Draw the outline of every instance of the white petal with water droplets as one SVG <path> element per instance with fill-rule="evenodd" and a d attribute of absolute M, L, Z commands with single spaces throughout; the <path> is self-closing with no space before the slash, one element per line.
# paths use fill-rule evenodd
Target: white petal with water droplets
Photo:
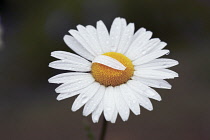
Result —
<path fill-rule="evenodd" d="M 49 62 L 49 67 L 56 69 L 65 70 L 76 71 L 87 72 L 91 70 L 91 63 L 81 63 L 74 61 L 63 59 L 64 60 L 60 60 L 54 61 L 50 63 Z"/>
<path fill-rule="evenodd" d="M 135 66 L 135 70 L 148 69 L 160 69 L 172 67 L 176 65 L 178 65 L 178 61 L 172 59 L 160 58 L 158 59 L 156 59 L 149 62 L 141 65 Z"/>
<path fill-rule="evenodd" d="M 156 88 L 171 89 L 172 86 L 165 80 L 159 79 L 149 79 L 135 76 L 131 79 L 137 80 L 146 85 L 152 87 Z"/>
<path fill-rule="evenodd" d="M 122 84 L 124 85 L 120 85 L 120 90 L 124 99 L 131 110 L 135 115 L 139 115 L 140 113 L 140 109 L 139 104 L 136 97 L 135 97 L 133 93 L 130 89 L 126 84 Z"/>
<path fill-rule="evenodd" d="M 126 68 L 122 63 L 115 59 L 111 57 L 104 55 L 100 55 L 96 57 L 95 57 L 93 61 L 91 62 L 94 63 L 99 63 L 112 68 L 118 70 L 125 70 Z"/>
<path fill-rule="evenodd" d="M 151 111 L 153 110 L 153 106 L 151 102 L 148 97 L 143 96 L 143 95 L 138 93 L 135 91 L 133 91 L 133 93 L 137 99 L 138 103 L 143 107 L 148 110 Z"/>
<path fill-rule="evenodd" d="M 147 53 L 151 53 L 149 52 L 160 43 L 160 39 L 156 38 L 152 39 L 150 39 L 150 40 L 145 43 L 147 44 L 143 44 L 142 48 L 140 49 L 133 50 L 133 55 L 132 60 L 134 60 L 139 57 L 139 58 L 143 56 L 149 54 Z"/>
<path fill-rule="evenodd" d="M 119 38 L 122 38 L 122 35 L 127 25 L 127 21 L 123 18 L 119 19 L 121 20 L 121 37 Z M 119 44 L 118 43 L 118 45 L 119 45 Z"/>
<path fill-rule="evenodd" d="M 110 52 L 111 50 L 111 42 L 110 37 L 108 31 L 106 27 L 102 21 L 98 21 L 97 24 L 97 29 L 96 27 L 98 36 L 100 43 L 101 47 L 102 45 L 102 50 L 105 52 Z"/>
<path fill-rule="evenodd" d="M 132 23 L 128 24 L 128 25 L 124 30 L 121 36 L 121 37 L 117 51 L 118 52 L 124 54 L 127 50 L 131 42 L 134 31 L 134 25 L 135 24 Z"/>
<path fill-rule="evenodd" d="M 140 82 L 135 80 L 135 77 L 134 80 L 131 80 L 127 82 L 128 86 L 135 91 L 140 94 L 146 97 L 148 97 L 156 100 L 161 101 L 161 97 L 160 96 L 155 90 Z"/>
<path fill-rule="evenodd" d="M 86 116 L 87 116 L 94 111 L 103 98 L 105 92 L 105 88 L 102 84 L 99 89 L 95 95 L 92 97 L 94 98 L 92 98 L 86 103 L 83 111 L 83 115 Z"/>
<path fill-rule="evenodd" d="M 104 105 L 103 100 L 102 100 L 92 114 L 92 119 L 94 123 L 97 123 L 98 122 L 101 115 L 104 109 Z"/>
<path fill-rule="evenodd" d="M 64 93 L 59 94 L 56 99 L 59 100 L 57 101 L 63 100 L 67 98 L 73 97 L 74 96 L 80 94 L 83 89 L 81 89 L 76 91 Z"/>
<path fill-rule="evenodd" d="M 92 77 L 88 78 L 87 80 L 87 78 L 81 81 L 80 81 L 73 83 L 65 83 L 56 88 L 55 91 L 58 93 L 63 93 L 76 91 L 80 89 L 82 89 L 88 86 L 94 82 L 96 80 Z"/>
<path fill-rule="evenodd" d="M 148 42 L 152 35 L 152 32 L 148 31 L 146 32 L 145 32 L 139 35 L 131 44 L 127 52 L 126 51 L 126 56 L 130 58 L 132 60 L 136 59 L 137 55 L 138 57 L 138 52 L 141 52 L 144 47 Z"/>
<path fill-rule="evenodd" d="M 88 86 L 86 90 L 82 90 L 84 91 L 77 97 L 72 106 L 72 111 L 77 111 L 79 109 L 86 103 L 95 95 L 98 90 L 100 86 L 101 85 L 97 82 L 96 82 L 92 83 L 92 84 Z"/>
<path fill-rule="evenodd" d="M 83 46 L 88 52 L 94 56 L 98 55 L 94 52 L 94 51 L 92 47 L 90 47 L 90 46 L 86 41 L 77 30 L 75 30 L 71 29 L 70 31 L 69 29 L 69 33 Z"/>
<path fill-rule="evenodd" d="M 86 29 L 89 35 L 89 40 L 93 43 L 96 50 L 94 51 L 97 51 L 97 54 L 102 54 L 106 52 L 103 52 L 102 48 L 100 44 L 97 32 L 96 28 L 90 25 L 89 25 L 85 27 L 87 28 Z"/>
<path fill-rule="evenodd" d="M 65 35 L 64 38 L 64 42 L 75 52 L 85 58 L 89 60 L 93 60 L 94 56 L 81 45 L 76 39 L 69 35 Z"/>
<path fill-rule="evenodd" d="M 117 119 L 118 112 L 115 105 L 115 109 L 111 119 L 111 123 L 115 123 Z"/>
<path fill-rule="evenodd" d="M 156 51 L 148 54 L 133 61 L 134 66 L 135 65 L 139 65 L 144 64 L 155 59 L 160 57 L 164 55 L 169 53 L 169 50 L 158 50 L 160 51 Z"/>
<path fill-rule="evenodd" d="M 67 52 L 63 51 L 53 51 L 52 53 L 51 51 L 51 56 L 57 58 L 58 59 L 69 60 L 69 61 L 83 64 L 90 65 L 91 63 L 85 59 L 79 56 L 72 53 Z"/>
<path fill-rule="evenodd" d="M 114 96 L 114 95 L 116 91 L 116 87 L 114 87 L 112 92 L 113 96 L 114 104 L 114 113 L 112 115 L 111 119 L 111 123 L 115 123 L 117 119 L 118 111 L 116 107 L 116 102 Z"/>
<path fill-rule="evenodd" d="M 110 37 L 112 45 L 111 44 L 111 49 L 112 51 L 116 51 L 117 48 L 120 40 L 122 29 L 122 25 L 121 20 L 118 16 L 118 18 L 115 18 L 111 26 L 110 33 Z"/>
<path fill-rule="evenodd" d="M 118 110 L 119 114 L 121 117 L 123 121 L 127 121 L 129 117 L 130 111 L 128 106 L 121 94 L 121 92 L 119 86 L 116 86 L 115 89 L 115 93 L 113 93 L 114 95 L 115 102 L 117 110 Z"/>
<path fill-rule="evenodd" d="M 172 79 L 179 76 L 178 75 L 176 72 L 170 70 L 164 69 L 152 70 L 148 69 L 146 70 L 142 70 L 134 71 L 134 75 L 137 76 L 145 78 L 158 79 Z"/>
<path fill-rule="evenodd" d="M 111 121 L 111 119 L 115 109 L 115 105 L 113 93 L 113 87 L 109 86 L 108 88 L 107 86 L 104 96 L 104 114 L 105 118 L 107 121 Z"/>
<path fill-rule="evenodd" d="M 179 77 L 178 73 L 169 69 L 157 69 L 160 71 L 167 73 L 173 74 L 175 78 L 176 77 Z"/>
<path fill-rule="evenodd" d="M 123 30 L 123 32 L 127 24 L 127 21 L 123 18 L 121 18 L 121 23 L 122 27 L 121 25 L 121 30 Z M 122 32 L 121 31 L 121 33 L 122 33 Z"/>
<path fill-rule="evenodd" d="M 101 49 L 97 46 L 95 45 L 97 45 L 96 42 L 95 38 L 90 34 L 89 33 L 85 27 L 81 25 L 78 25 L 77 28 L 80 34 L 85 41 L 94 53 L 94 54 L 98 55 L 102 53 Z"/>
<path fill-rule="evenodd" d="M 167 43 L 161 41 L 158 45 L 151 50 L 151 52 L 152 52 L 156 51 L 161 50 L 166 46 L 167 46 Z"/>
<path fill-rule="evenodd" d="M 56 84 L 65 83 L 72 83 L 86 79 L 90 78 L 93 76 L 89 73 L 85 73 L 75 72 L 67 72 L 69 73 L 64 73 L 56 75 L 52 77 L 48 80 L 50 84 L 51 83 L 58 83 Z"/>
<path fill-rule="evenodd" d="M 135 33 L 132 39 L 132 43 L 135 39 L 136 41 L 136 38 L 140 36 L 147 31 L 146 30 L 146 29 L 142 27 L 143 28 L 138 29 Z"/>

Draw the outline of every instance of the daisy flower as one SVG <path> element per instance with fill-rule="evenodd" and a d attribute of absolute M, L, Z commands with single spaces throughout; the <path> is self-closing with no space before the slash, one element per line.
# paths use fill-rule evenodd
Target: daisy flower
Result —
<path fill-rule="evenodd" d="M 92 114 L 92 119 L 94 123 L 99 121 L 102 111 L 106 120 L 115 123 L 118 115 L 122 118 L 123 121 L 127 121 L 130 114 L 130 110 L 136 115 L 140 115 L 140 106 L 141 106 L 150 111 L 154 109 L 149 98 L 159 101 L 162 100 L 160 96 L 152 87 L 156 88 L 171 89 L 171 85 L 163 79 L 172 79 L 179 76 L 177 73 L 166 68 L 174 66 L 179 63 L 175 60 L 160 57 L 169 54 L 169 50 L 163 48 L 168 45 L 157 38 L 151 39 L 152 33 L 144 28 L 141 28 L 134 33 L 134 24 L 132 23 L 127 24 L 125 19 L 119 17 L 114 19 L 109 33 L 102 20 L 97 22 L 96 28 L 90 25 L 86 26 L 78 25 L 76 30 L 69 30 L 70 35 L 65 35 L 64 38 L 65 43 L 78 55 L 63 51 L 54 51 L 50 55 L 60 60 L 53 61 L 49 65 L 49 67 L 62 70 L 69 70 L 70 72 L 59 74 L 49 79 L 50 83 L 62 84 L 54 90 L 58 93 L 57 100 L 62 100 L 73 96 L 78 95 L 72 106 L 72 111 L 76 111 L 84 105 L 83 114 L 85 116 Z"/>

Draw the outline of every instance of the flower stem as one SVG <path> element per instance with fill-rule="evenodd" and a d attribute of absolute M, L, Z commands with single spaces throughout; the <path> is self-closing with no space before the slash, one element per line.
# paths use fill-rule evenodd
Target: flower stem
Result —
<path fill-rule="evenodd" d="M 89 122 L 87 120 L 83 120 L 84 128 L 87 134 L 88 140 L 95 140 L 94 135 L 91 129 Z"/>
<path fill-rule="evenodd" d="M 103 118 L 103 122 L 101 130 L 100 139 L 98 140 L 105 140 L 105 139 L 107 128 L 108 123 L 107 122 L 105 119 L 106 118 Z"/>

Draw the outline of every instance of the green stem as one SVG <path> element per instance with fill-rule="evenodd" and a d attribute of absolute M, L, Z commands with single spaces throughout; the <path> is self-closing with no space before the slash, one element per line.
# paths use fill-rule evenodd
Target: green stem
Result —
<path fill-rule="evenodd" d="M 82 121 L 84 122 L 84 127 L 87 134 L 88 139 L 91 140 L 95 140 L 94 136 L 91 129 L 90 125 L 87 120 Z"/>
<path fill-rule="evenodd" d="M 99 140 L 105 140 L 105 139 L 107 128 L 108 123 L 107 122 L 105 119 L 106 118 L 103 118 L 103 122 L 101 131 L 100 138 Z"/>

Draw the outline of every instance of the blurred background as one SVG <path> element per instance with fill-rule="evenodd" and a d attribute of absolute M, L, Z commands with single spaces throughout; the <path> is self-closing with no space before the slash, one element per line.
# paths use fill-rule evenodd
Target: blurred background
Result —
<path fill-rule="evenodd" d="M 210 84 L 210 17 L 210 0 L 163 0 L 159 1 L 151 0 L 76 0 L 44 0 L 40 1 L 30 0 L 2 0 L 0 3 L 0 20 L 1 24 L 0 35 L 0 126 L 0 140 L 86 140 L 87 138 L 84 128 L 84 122 L 89 123 L 97 139 L 99 135 L 102 120 L 97 124 L 93 124 L 90 117 L 83 117 L 81 109 L 74 113 L 71 110 L 71 106 L 75 98 L 71 98 L 59 102 L 55 99 L 57 95 L 54 90 L 58 85 L 48 83 L 48 78 L 56 74 L 62 73 L 62 71 L 48 68 L 48 63 L 56 59 L 50 57 L 50 51 L 60 50 L 71 51 L 65 44 L 63 40 L 63 36 L 68 33 L 68 29 L 75 29 L 77 24 L 88 25 L 90 24 L 95 26 L 96 21 L 103 20 L 109 29 L 112 22 L 115 17 L 124 17 L 129 22 L 135 22 L 136 29 L 143 27 L 153 32 L 153 37 L 157 37 L 168 43 L 167 48 L 171 50 L 169 57 L 177 60 L 181 63 L 172 69 L 179 73 L 180 77 L 169 81 L 173 86 L 172 90 L 157 89 L 163 99 L 161 102 L 153 101 L 154 110 L 150 112 L 142 108 L 141 115 L 137 116 L 132 114 L 127 122 L 122 122 L 119 116 L 116 124 L 109 124 L 106 139 L 109 140 L 169 140 L 210 140 L 210 100 L 210 92 L 209 88 Z"/>

